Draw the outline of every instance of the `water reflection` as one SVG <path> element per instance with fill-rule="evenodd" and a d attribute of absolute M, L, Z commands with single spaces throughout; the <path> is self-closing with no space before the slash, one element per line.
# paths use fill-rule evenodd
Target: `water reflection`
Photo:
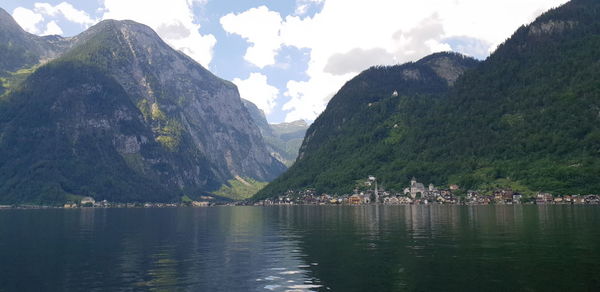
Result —
<path fill-rule="evenodd" d="M 588 271 L 600 272 L 600 232 L 592 227 L 600 222 L 600 210 L 594 207 L 564 206 L 365 206 L 329 209 L 326 213 L 314 208 L 305 210 L 294 227 L 304 236 L 301 245 L 309 260 L 313 259 L 321 261 L 321 265 L 312 270 L 325 286 L 337 291 L 408 290 L 460 291 L 471 290 L 529 290 L 568 291 L 600 288 L 600 277 Z"/>
<path fill-rule="evenodd" d="M 38 291 L 61 290 L 112 291 L 128 290 L 173 291 L 417 291 L 514 290 L 583 291 L 600 289 L 600 211 L 597 207 L 581 206 L 376 206 L 320 207 L 299 206 L 295 207 L 241 207 L 156 209 L 0 210 L 0 291 Z"/>
<path fill-rule="evenodd" d="M 279 222 L 278 216 L 259 208 L 183 208 L 179 209 L 101 209 L 13 211 L 0 213 L 0 236 L 2 248 L 0 254 L 0 291 L 53 290 L 117 290 L 140 289 L 154 291 L 190 290 L 195 291 L 260 291 L 313 290 L 321 287 L 318 280 L 310 274 L 310 268 L 317 263 L 304 262 L 298 243 L 298 236 Z"/>

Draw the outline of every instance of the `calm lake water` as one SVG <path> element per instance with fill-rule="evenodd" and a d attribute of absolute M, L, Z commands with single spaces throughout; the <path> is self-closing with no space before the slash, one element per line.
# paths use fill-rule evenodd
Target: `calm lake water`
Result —
<path fill-rule="evenodd" d="M 153 209 L 11 210 L 0 210 L 0 291 L 322 291 L 600 291 L 600 206 L 382 206 L 338 207 L 297 206 L 293 207 L 232 207 Z"/>

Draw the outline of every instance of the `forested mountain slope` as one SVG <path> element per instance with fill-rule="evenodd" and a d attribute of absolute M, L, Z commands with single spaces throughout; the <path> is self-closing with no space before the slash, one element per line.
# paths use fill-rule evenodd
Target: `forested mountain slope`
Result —
<path fill-rule="evenodd" d="M 401 190 L 412 176 L 437 185 L 459 184 L 463 189 L 489 189 L 499 187 L 511 187 L 526 193 L 549 191 L 559 194 L 600 193 L 600 1 L 574 0 L 542 15 L 531 24 L 520 28 L 486 60 L 477 66 L 471 61 L 465 66 L 449 66 L 467 70 L 453 84 L 447 76 L 456 77 L 461 70 L 437 70 L 437 74 L 423 74 L 428 71 L 414 66 L 429 67 L 431 73 L 439 63 L 440 56 L 458 61 L 458 56 L 433 55 L 415 63 L 399 66 L 371 68 L 347 83 L 331 101 L 326 110 L 310 128 L 301 148 L 300 157 L 294 166 L 258 194 L 257 198 L 277 195 L 290 189 L 316 188 L 318 192 L 339 193 L 350 192 L 358 180 L 374 174 L 387 189 Z M 391 94 L 395 89 L 399 94 L 398 98 Z"/>

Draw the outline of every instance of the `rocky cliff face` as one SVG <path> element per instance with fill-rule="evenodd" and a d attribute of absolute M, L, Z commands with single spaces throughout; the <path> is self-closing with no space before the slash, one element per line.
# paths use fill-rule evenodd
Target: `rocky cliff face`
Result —
<path fill-rule="evenodd" d="M 74 43 L 81 43 L 63 57 L 82 60 L 92 63 L 101 63 L 129 94 L 142 112 L 149 113 L 148 117 L 152 116 L 152 112 L 163 112 L 167 119 L 180 123 L 183 131 L 189 133 L 193 143 L 214 166 L 213 171 L 218 178 L 223 179 L 238 175 L 254 178 L 261 181 L 267 181 L 276 177 L 283 169 L 267 152 L 258 129 L 241 101 L 236 86 L 215 76 L 187 56 L 172 49 L 159 38 L 157 34 L 148 27 L 131 21 L 103 21 L 74 39 Z M 117 53 L 116 56 L 106 55 L 105 52 Z"/>
<path fill-rule="evenodd" d="M 46 109 L 24 101 L 45 94 L 37 87 L 49 85 L 45 82 L 38 82 L 43 74 L 36 72 L 8 95 L 0 106 L 6 112 L 36 113 L 27 124 L 31 127 L 20 127 L 22 136 L 43 130 L 51 136 L 60 133 L 80 153 L 92 156 L 98 152 L 111 153 L 108 165 L 126 165 L 117 172 L 102 175 L 108 180 L 118 181 L 120 177 L 135 177 L 134 181 L 152 180 L 157 193 L 198 195 L 212 192 L 234 177 L 247 177 L 259 181 L 270 181 L 285 170 L 285 166 L 271 156 L 257 127 L 244 106 L 234 85 L 215 76 L 183 53 L 175 51 L 160 39 L 149 27 L 130 21 L 109 21 L 101 22 L 78 36 L 68 39 L 57 37 L 40 38 L 20 32 L 24 39 L 32 39 L 46 50 L 46 54 L 32 49 L 33 60 L 39 61 L 46 57 L 60 56 L 38 70 L 53 71 L 53 80 L 61 86 L 54 86 L 44 97 L 51 106 Z M 144 200 L 145 195 L 134 189 L 128 194 L 123 194 L 123 187 L 100 188 L 66 175 L 70 189 L 54 186 L 58 193 L 66 195 L 93 195 L 99 199 L 110 197 L 113 201 Z M 21 117 L 11 114 L 4 117 L 0 126 L 0 142 L 11 140 L 15 132 L 8 131 Z M 117 85 L 122 91 L 118 99 L 104 90 L 106 84 L 92 82 L 97 78 Z M 12 162 L 16 153 L 0 158 L 4 175 L 16 170 Z M 88 148 L 76 148 L 80 136 L 92 137 Z M 88 77 L 84 83 L 65 82 L 76 78 L 70 74 L 82 74 L 82 70 Z M 0 199 L 11 188 L 23 189 L 21 183 L 9 186 L 5 183 L 0 190 Z M 61 156 L 65 163 L 79 163 L 77 156 Z M 173 200 L 173 195 L 147 196 L 156 200 Z M 71 103 L 78 96 L 91 96 L 82 103 Z M 54 169 L 63 175 L 66 170 L 60 164 Z M 92 145 L 104 145 L 103 151 Z M 44 160 L 43 151 L 37 159 Z M 69 74 L 70 67 L 78 69 Z M 97 101 L 103 108 L 95 108 Z M 2 143 L 2 150 L 10 145 Z M 37 180 L 33 176 L 23 180 Z M 123 195 L 115 197 L 110 192 Z M 105 115 L 97 115 L 102 110 Z M 18 197 L 9 201 L 19 201 Z"/>

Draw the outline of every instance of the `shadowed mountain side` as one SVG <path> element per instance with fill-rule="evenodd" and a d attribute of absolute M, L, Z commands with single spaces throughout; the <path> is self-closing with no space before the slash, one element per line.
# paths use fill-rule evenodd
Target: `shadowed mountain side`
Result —
<path fill-rule="evenodd" d="M 58 203 L 82 196 L 87 196 L 114 201 L 173 201 L 184 195 L 195 198 L 215 191 L 238 176 L 263 182 L 272 180 L 285 170 L 285 166 L 270 154 L 257 127 L 244 106 L 235 85 L 215 76 L 190 58 L 166 45 L 150 27 L 130 21 L 106 20 L 75 37 L 61 40 L 67 44 L 61 48 L 66 51 L 46 65 L 30 68 L 18 83 L 11 84 L 10 91 L 3 95 L 0 109 L 4 114 L 0 123 L 0 151 L 8 153 L 0 158 L 0 203 Z M 28 155 L 20 143 L 30 143 L 36 155 Z M 106 167 L 95 167 L 92 157 L 103 158 L 97 162 Z M 44 57 L 33 51 L 38 61 Z M 28 167 L 41 166 L 36 172 Z M 20 30 L 25 39 L 31 36 Z M 74 167 L 71 175 L 68 165 Z"/>

